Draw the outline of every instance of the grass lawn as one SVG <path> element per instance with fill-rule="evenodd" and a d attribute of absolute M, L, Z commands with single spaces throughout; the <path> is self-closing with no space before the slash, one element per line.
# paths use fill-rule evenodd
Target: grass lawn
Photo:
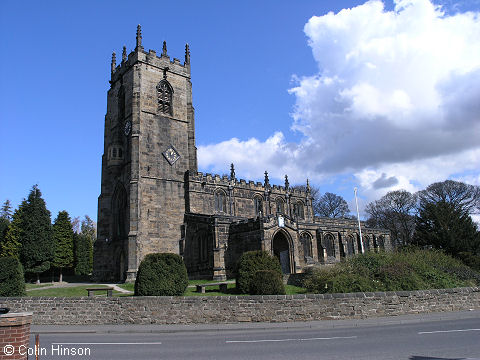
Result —
<path fill-rule="evenodd" d="M 87 296 L 86 288 L 93 287 L 105 287 L 102 285 L 84 285 L 80 286 L 60 287 L 28 291 L 26 296 L 39 297 L 43 296 L 60 297 L 76 297 Z M 236 295 L 243 296 L 247 294 L 238 294 L 235 287 L 235 283 L 229 283 L 227 287 L 227 293 L 220 292 L 218 286 L 207 287 L 204 294 L 196 292 L 195 285 L 199 284 L 212 283 L 217 282 L 210 280 L 189 280 L 189 286 L 183 296 L 223 296 Z M 285 287 L 287 295 L 302 294 L 306 293 L 306 289 L 287 284 Z M 134 291 L 134 283 L 124 283 L 117 286 L 132 292 Z M 26 286 L 27 290 L 34 289 L 53 285 L 49 283 L 39 285 L 33 284 L 27 284 Z M 133 294 L 127 294 L 115 291 L 113 293 L 114 296 L 133 296 Z M 105 292 L 100 292 L 94 296 L 105 296 Z"/>
<path fill-rule="evenodd" d="M 239 294 L 236 292 L 235 283 L 228 284 L 227 289 L 227 293 L 220 292 L 218 286 L 207 287 L 204 294 L 196 292 L 196 288 L 194 286 L 198 284 L 213 283 L 217 281 L 207 280 L 189 280 L 189 286 L 185 292 L 183 296 L 218 296 L 241 295 L 246 295 L 244 294 Z M 305 294 L 307 289 L 291 285 L 285 285 L 286 295 Z M 134 291 L 134 283 L 126 283 L 124 284 L 117 285 L 125 290 Z"/>
<path fill-rule="evenodd" d="M 292 285 L 285 285 L 286 294 L 288 295 L 305 294 L 307 293 L 307 290 L 304 288 Z"/>
<path fill-rule="evenodd" d="M 117 284 L 117 286 L 125 290 L 131 291 L 134 292 L 134 283 L 125 283 L 123 284 Z"/>
<path fill-rule="evenodd" d="M 41 288 L 44 287 L 53 285 L 50 283 L 38 284 L 26 283 L 26 290 Z"/>
<path fill-rule="evenodd" d="M 27 295 L 33 297 L 43 297 L 41 296 L 50 297 L 76 297 L 87 296 L 87 292 L 86 288 L 100 288 L 105 286 L 99 285 L 87 285 L 89 286 L 84 286 L 62 287 L 52 288 L 41 290 L 37 290 L 28 292 Z M 99 297 L 101 295 L 106 296 L 106 291 L 104 292 L 98 293 Z M 122 293 L 113 291 L 114 297 Z"/>

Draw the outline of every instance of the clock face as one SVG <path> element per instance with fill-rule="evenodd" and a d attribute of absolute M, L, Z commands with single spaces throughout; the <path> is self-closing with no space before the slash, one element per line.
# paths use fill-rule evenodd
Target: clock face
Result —
<path fill-rule="evenodd" d="M 168 162 L 172 165 L 180 158 L 180 156 L 176 150 L 171 144 L 163 153 L 164 156 Z"/>
<path fill-rule="evenodd" d="M 132 126 L 131 122 L 130 120 L 126 122 L 124 126 L 124 133 L 127 137 L 130 134 Z"/>

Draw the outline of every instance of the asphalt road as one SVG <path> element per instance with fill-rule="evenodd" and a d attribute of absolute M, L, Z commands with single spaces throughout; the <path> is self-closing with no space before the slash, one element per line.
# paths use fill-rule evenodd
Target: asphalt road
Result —
<path fill-rule="evenodd" d="M 38 359 L 133 359 L 137 360 L 146 359 L 277 359 L 403 359 L 420 360 L 480 358 L 480 312 L 476 311 L 471 313 L 450 313 L 446 318 L 436 315 L 417 317 L 377 318 L 377 319 L 284 324 L 244 324 L 195 327 L 187 326 L 114 326 L 92 327 L 32 327 L 32 333 L 39 333 L 41 355 Z M 34 345 L 32 334 L 31 345 Z M 33 354 L 28 358 L 35 359 Z"/>

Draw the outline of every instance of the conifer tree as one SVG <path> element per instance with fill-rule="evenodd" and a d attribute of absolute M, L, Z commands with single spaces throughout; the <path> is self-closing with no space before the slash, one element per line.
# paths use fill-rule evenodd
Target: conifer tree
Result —
<path fill-rule="evenodd" d="M 21 206 L 21 214 L 20 229 L 18 238 L 21 245 L 20 252 L 20 259 L 26 273 L 31 273 L 36 274 L 38 284 L 40 281 L 39 275 L 50 268 L 53 257 L 54 246 L 52 234 L 52 230 L 50 212 L 47 210 L 45 202 L 42 197 L 37 185 L 34 185 L 26 201 Z"/>
<path fill-rule="evenodd" d="M 54 249 L 53 266 L 59 269 L 59 281 L 63 282 L 63 274 L 62 270 L 65 268 L 69 268 L 73 267 L 73 231 L 70 217 L 67 211 L 60 211 L 54 223 L 53 227 Z"/>
<path fill-rule="evenodd" d="M 12 219 L 11 210 L 11 205 L 9 200 L 7 199 L 3 205 L 0 214 L 0 255 L 2 252 L 3 244 L 4 244 L 9 225 L 10 225 Z"/>
<path fill-rule="evenodd" d="M 460 252 L 469 252 L 476 253 L 480 248 L 480 235 L 472 219 L 468 213 L 455 207 L 455 204 L 443 201 L 437 202 L 426 202 L 422 204 L 416 222 L 415 243 L 422 246 L 430 246 L 445 250 L 448 254 L 456 255 Z"/>
<path fill-rule="evenodd" d="M 20 238 L 22 231 L 22 227 L 23 219 L 22 212 L 26 205 L 26 200 L 23 200 L 21 204 L 18 209 L 14 212 L 11 223 L 10 221 L 5 231 L 5 235 L 3 240 L 0 245 L 0 256 L 11 257 L 18 259 L 20 258 L 20 251 L 21 247 Z"/>
<path fill-rule="evenodd" d="M 81 223 L 81 231 L 79 234 L 75 234 L 75 274 L 80 275 L 87 275 L 91 273 L 93 266 L 93 243 L 95 240 L 95 224 L 88 215 L 85 215 L 85 219 Z"/>

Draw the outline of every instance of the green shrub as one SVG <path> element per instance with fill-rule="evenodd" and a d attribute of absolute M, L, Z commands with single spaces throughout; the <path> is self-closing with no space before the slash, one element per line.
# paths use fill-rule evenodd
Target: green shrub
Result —
<path fill-rule="evenodd" d="M 22 296 L 26 295 L 23 268 L 17 258 L 11 257 L 0 257 L 0 297 L 7 297 Z"/>
<path fill-rule="evenodd" d="M 240 258 L 237 269 L 236 286 L 237 290 L 241 293 L 252 293 L 250 288 L 252 280 L 257 271 L 264 270 L 270 270 L 278 273 L 280 277 L 282 277 L 282 273 L 280 264 L 277 258 L 269 254 L 265 251 L 251 251 L 243 253 Z"/>
<path fill-rule="evenodd" d="M 388 291 L 418 290 L 437 288 L 449 288 L 475 285 L 480 283 L 480 275 L 465 265 L 460 261 L 438 250 L 421 250 L 413 248 L 396 252 L 369 253 L 348 258 L 343 263 L 338 263 L 333 266 L 311 270 L 305 275 L 304 286 L 309 292 L 320 293 L 351 292 Z"/>
<path fill-rule="evenodd" d="M 460 252 L 457 256 L 463 263 L 473 269 L 473 270 L 480 271 L 480 256 L 478 255 L 473 254 L 469 252 Z"/>
<path fill-rule="evenodd" d="M 308 292 L 317 293 L 333 293 L 356 292 L 367 292 L 383 290 L 382 284 L 364 273 L 357 273 L 350 271 L 349 267 L 347 263 L 343 263 L 331 266 L 324 268 L 318 268 L 310 270 L 306 275 L 304 282 L 304 286 Z"/>
<path fill-rule="evenodd" d="M 179 255 L 168 253 L 154 253 L 146 255 L 139 266 L 135 283 L 135 295 L 140 296 L 179 296 L 184 293 L 188 285 L 188 280 L 187 271 L 183 260 Z"/>
<path fill-rule="evenodd" d="M 285 288 L 282 277 L 277 271 L 269 270 L 258 270 L 254 275 L 251 281 L 250 288 L 250 293 L 253 295 L 285 295 Z"/>

